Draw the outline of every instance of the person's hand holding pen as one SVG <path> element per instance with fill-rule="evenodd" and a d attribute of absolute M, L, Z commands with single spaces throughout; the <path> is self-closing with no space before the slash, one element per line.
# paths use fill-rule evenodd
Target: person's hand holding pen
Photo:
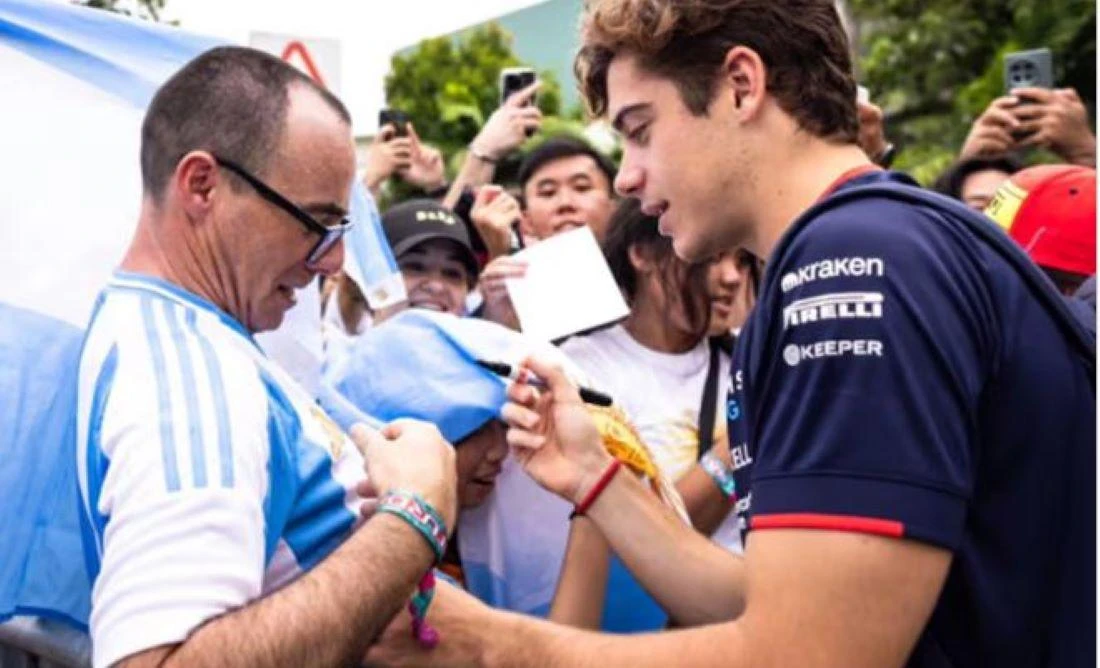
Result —
<path fill-rule="evenodd" d="M 486 360 L 477 360 L 477 364 L 483 368 L 502 377 L 517 381 L 521 381 L 537 389 L 547 389 L 547 383 L 538 377 L 531 371 L 523 367 L 516 368 L 506 363 Z M 612 397 L 600 391 L 582 386 L 578 388 L 579 397 L 585 403 L 603 407 L 611 407 L 614 403 Z"/>
<path fill-rule="evenodd" d="M 531 477 L 543 487 L 575 504 L 580 503 L 596 485 L 614 459 L 604 448 L 600 434 L 576 387 L 570 383 L 559 367 L 538 358 L 528 358 L 520 367 L 525 370 L 522 378 L 508 386 L 508 400 L 501 413 L 508 426 L 507 439 L 514 455 Z M 524 381 L 532 375 L 546 386 L 541 390 Z"/>

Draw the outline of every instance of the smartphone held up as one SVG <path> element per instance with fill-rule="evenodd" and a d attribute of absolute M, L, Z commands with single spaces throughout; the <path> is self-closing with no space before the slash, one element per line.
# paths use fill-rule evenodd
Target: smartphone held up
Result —
<path fill-rule="evenodd" d="M 1011 94 L 1016 88 L 1043 88 L 1050 89 L 1054 87 L 1053 70 L 1053 58 L 1051 50 L 1047 48 L 1038 49 L 1009 53 L 1004 56 L 1004 78 L 1005 92 Z"/>
<path fill-rule="evenodd" d="M 537 80 L 537 75 L 533 69 L 526 67 L 512 67 L 503 69 L 500 73 L 500 94 L 501 104 L 505 103 L 511 96 L 533 85 Z M 535 94 L 530 99 L 524 106 L 537 104 Z M 529 129 L 525 132 L 529 138 L 534 134 L 534 129 Z"/>
<path fill-rule="evenodd" d="M 379 116 L 379 130 L 388 125 L 394 126 L 394 137 L 403 137 L 408 136 L 408 116 L 403 112 L 399 110 L 390 108 L 385 108 L 380 111 Z"/>
<path fill-rule="evenodd" d="M 501 70 L 500 75 L 500 98 L 501 104 L 504 104 L 512 95 L 525 89 L 534 84 L 537 80 L 537 75 L 533 69 L 526 67 L 512 67 Z M 529 104 L 533 105 L 536 104 L 536 99 L 533 95 Z"/>

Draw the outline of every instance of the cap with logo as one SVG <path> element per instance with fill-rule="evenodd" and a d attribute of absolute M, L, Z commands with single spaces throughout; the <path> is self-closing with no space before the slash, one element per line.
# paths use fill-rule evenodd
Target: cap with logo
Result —
<path fill-rule="evenodd" d="M 1069 165 L 1044 165 L 1025 169 L 1012 175 L 998 190 L 986 211 L 1027 253 L 1035 263 L 1042 267 L 1084 276 L 1096 274 L 1096 173 L 1093 169 Z"/>
<path fill-rule="evenodd" d="M 469 232 L 465 223 L 454 213 L 432 200 L 416 199 L 401 203 L 388 209 L 382 216 L 382 224 L 384 232 L 396 258 L 400 257 L 418 245 L 427 241 L 438 239 L 450 240 L 458 247 L 460 260 L 467 268 L 471 281 L 475 281 L 479 272 L 478 263 L 473 249 Z"/>

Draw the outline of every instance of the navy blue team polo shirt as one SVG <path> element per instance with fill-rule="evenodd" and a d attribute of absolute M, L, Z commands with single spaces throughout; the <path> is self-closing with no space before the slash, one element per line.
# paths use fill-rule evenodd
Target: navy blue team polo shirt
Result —
<path fill-rule="evenodd" d="M 728 416 L 739 493 L 738 510 L 746 529 L 801 528 L 862 532 L 925 542 L 950 550 L 954 555 L 946 583 L 910 660 L 910 666 L 1095 666 L 1095 402 L 1088 375 L 1052 318 L 1006 261 L 947 212 L 872 195 L 839 204 L 778 245 L 754 311 L 736 347 Z M 884 179 L 913 184 L 904 176 L 879 172 L 854 177 L 841 189 Z"/>

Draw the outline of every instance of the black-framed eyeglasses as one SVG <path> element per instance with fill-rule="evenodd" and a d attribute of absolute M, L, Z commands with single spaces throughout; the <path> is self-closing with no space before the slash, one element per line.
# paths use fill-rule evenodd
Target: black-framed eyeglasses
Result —
<path fill-rule="evenodd" d="M 327 226 L 319 222 L 315 218 L 236 163 L 218 156 L 214 155 L 215 160 L 219 166 L 224 167 L 243 179 L 264 199 L 280 208 L 292 216 L 312 233 L 318 234 L 320 238 L 308 255 L 306 261 L 307 265 L 315 265 L 339 241 L 353 225 L 352 221 L 345 216 L 337 225 Z"/>

